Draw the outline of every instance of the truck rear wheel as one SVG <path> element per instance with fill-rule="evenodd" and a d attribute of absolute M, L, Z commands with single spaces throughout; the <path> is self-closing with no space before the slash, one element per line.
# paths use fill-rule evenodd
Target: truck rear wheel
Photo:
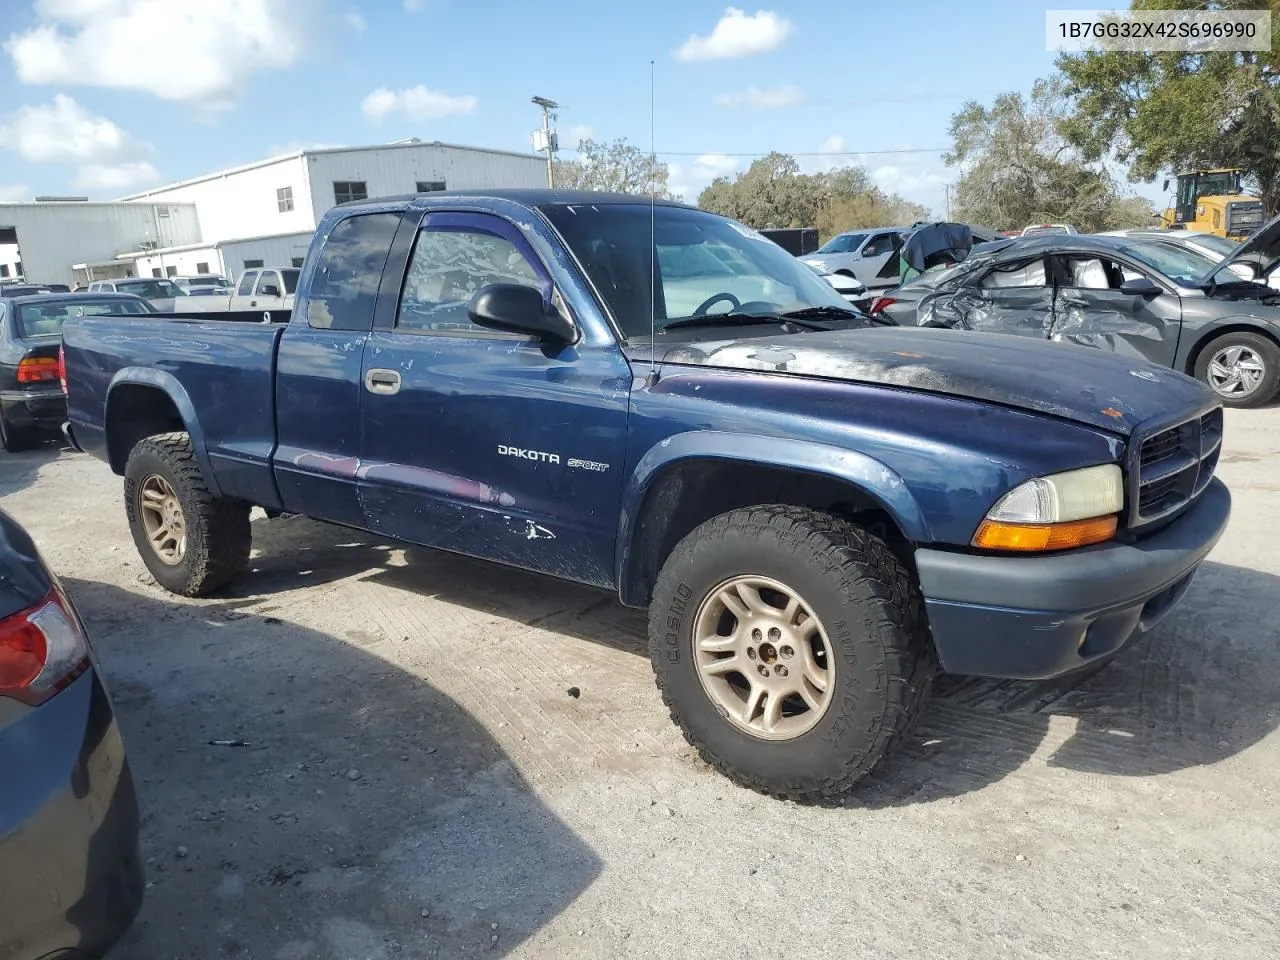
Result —
<path fill-rule="evenodd" d="M 769 505 L 737 510 L 705 522 L 676 546 L 659 575 L 650 610 L 650 653 L 658 685 L 674 721 L 707 762 L 734 781 L 764 793 L 807 803 L 840 797 L 878 764 L 911 729 L 927 696 L 936 667 L 921 595 L 910 573 L 881 541 L 845 520 L 805 508 Z"/>
<path fill-rule="evenodd" d="M 147 437 L 132 449 L 125 469 L 125 498 L 126 510 L 135 545 L 146 566 L 162 587 L 176 594 L 195 597 L 210 594 L 239 577 L 247 567 L 251 548 L 250 505 L 240 501 L 216 498 L 207 487 L 196 460 L 189 435 L 175 432 Z"/>

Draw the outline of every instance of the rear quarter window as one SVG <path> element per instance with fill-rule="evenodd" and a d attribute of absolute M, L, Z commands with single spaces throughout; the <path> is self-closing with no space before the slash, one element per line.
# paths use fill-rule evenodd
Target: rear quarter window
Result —
<path fill-rule="evenodd" d="M 308 326 L 321 329 L 370 330 L 380 280 L 400 219 L 399 213 L 372 213 L 347 217 L 334 226 L 320 251 L 311 280 L 306 312 Z"/>

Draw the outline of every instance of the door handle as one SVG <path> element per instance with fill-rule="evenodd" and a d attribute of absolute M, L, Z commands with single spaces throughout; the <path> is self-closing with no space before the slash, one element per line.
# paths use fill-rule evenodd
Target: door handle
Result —
<path fill-rule="evenodd" d="M 399 373 L 393 370 L 373 368 L 367 371 L 364 378 L 366 389 L 371 393 L 383 395 L 395 395 L 401 388 L 401 377 Z"/>
<path fill-rule="evenodd" d="M 255 300 L 251 300 L 250 305 L 251 308 L 256 307 L 257 303 L 256 298 Z"/>

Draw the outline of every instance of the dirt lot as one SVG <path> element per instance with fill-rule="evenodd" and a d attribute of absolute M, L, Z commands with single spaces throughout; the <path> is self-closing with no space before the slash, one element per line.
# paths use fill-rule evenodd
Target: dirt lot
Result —
<path fill-rule="evenodd" d="M 1066 685 L 946 682 L 909 749 L 842 809 L 801 808 L 738 790 L 695 760 L 664 715 L 642 652 L 643 620 L 604 594 L 459 558 L 404 548 L 301 519 L 255 520 L 255 574 L 223 599 L 187 602 L 162 593 L 145 574 L 126 529 L 118 481 L 102 463 L 55 448 L 0 459 L 0 504 L 29 528 L 86 617 L 116 698 L 144 807 L 149 887 L 143 914 L 116 956 L 124 959 L 380 960 L 395 957 L 1085 957 L 1273 958 L 1280 949 L 1280 735 L 1280 549 L 1280 409 L 1230 413 L 1222 473 L 1236 497 L 1233 524 L 1178 612 L 1106 669 Z M 249 746 L 210 746 L 208 740 L 244 740 Z"/>

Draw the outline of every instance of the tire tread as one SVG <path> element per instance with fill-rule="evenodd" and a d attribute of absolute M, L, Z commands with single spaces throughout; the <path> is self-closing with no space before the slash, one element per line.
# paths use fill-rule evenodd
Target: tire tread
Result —
<path fill-rule="evenodd" d="M 722 536 L 728 531 L 765 531 L 801 539 L 832 568 L 856 569 L 857 579 L 881 599 L 896 633 L 906 641 L 885 650 L 890 669 L 885 686 L 886 698 L 871 748 L 862 756 L 849 758 L 842 773 L 816 784 L 779 783 L 733 765 L 699 741 L 681 715 L 679 707 L 664 685 L 660 637 L 651 629 L 650 651 L 656 682 L 672 719 L 705 762 L 737 783 L 761 793 L 805 803 L 830 803 L 848 794 L 855 784 L 871 773 L 910 733 L 921 713 L 937 669 L 937 659 L 929 635 L 923 599 L 909 571 L 882 541 L 842 517 L 803 507 L 773 504 L 744 508 L 715 517 L 690 533 L 672 552 L 672 558 L 701 538 Z M 661 622 L 661 597 L 668 594 L 661 584 L 672 573 L 668 563 L 660 574 L 650 614 L 650 623 Z"/>

